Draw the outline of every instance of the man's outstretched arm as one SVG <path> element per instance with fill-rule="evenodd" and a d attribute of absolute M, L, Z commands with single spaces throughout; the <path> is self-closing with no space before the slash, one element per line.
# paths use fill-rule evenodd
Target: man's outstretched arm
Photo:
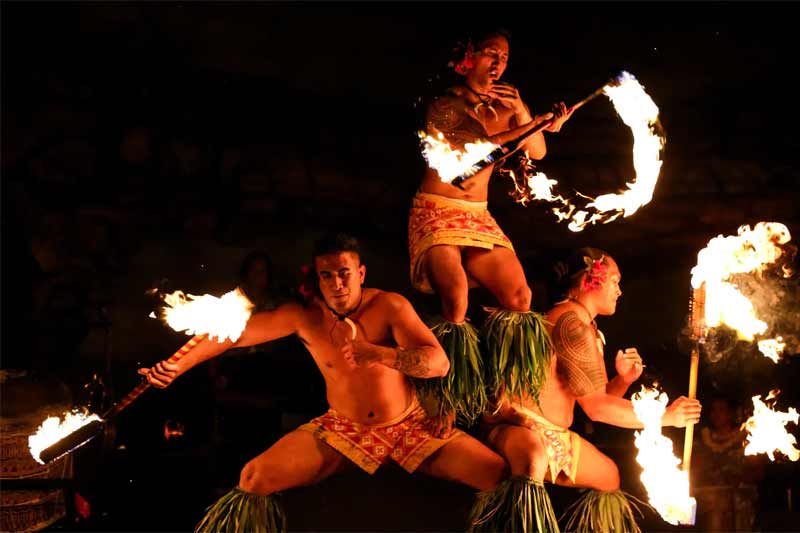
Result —
<path fill-rule="evenodd" d="M 297 332 L 302 315 L 302 306 L 295 304 L 286 304 L 274 310 L 266 311 L 255 314 L 250 318 L 240 337 L 235 343 L 229 340 L 220 343 L 206 337 L 176 363 L 170 363 L 165 360 L 158 363 L 150 368 L 140 368 L 138 373 L 145 376 L 152 386 L 162 388 L 168 386 L 173 380 L 195 366 L 203 362 L 219 355 L 234 347 L 245 347 L 259 344 L 290 335 Z"/>

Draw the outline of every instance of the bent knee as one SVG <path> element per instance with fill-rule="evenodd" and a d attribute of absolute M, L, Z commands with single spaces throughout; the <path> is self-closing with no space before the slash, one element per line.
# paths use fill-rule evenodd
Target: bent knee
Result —
<path fill-rule="evenodd" d="M 442 313 L 444 317 L 448 322 L 461 323 L 465 321 L 468 304 L 468 298 L 467 291 L 465 290 L 462 292 L 453 291 L 449 293 L 441 293 Z"/>
<path fill-rule="evenodd" d="M 599 480 L 595 489 L 604 492 L 612 492 L 620 489 L 620 477 L 618 468 L 614 463 L 608 470 L 605 476 Z"/>
<path fill-rule="evenodd" d="M 532 292 L 526 283 L 500 295 L 500 302 L 502 307 L 509 310 L 519 312 L 525 312 L 530 310 Z"/>
<path fill-rule="evenodd" d="M 509 469 L 508 463 L 499 454 L 493 454 L 493 456 L 483 470 L 485 474 L 485 478 L 483 481 L 483 486 L 479 487 L 479 490 L 485 491 L 494 490 L 502 481 L 508 477 Z"/>
<path fill-rule="evenodd" d="M 243 490 L 250 493 L 266 495 L 275 491 L 275 487 L 276 479 L 267 472 L 266 468 L 256 466 L 255 461 L 249 461 L 242 469 L 240 474 L 239 487 Z"/>
<path fill-rule="evenodd" d="M 506 448 L 506 454 L 511 470 L 512 475 L 526 475 L 534 478 L 540 480 L 544 479 L 547 471 L 548 463 L 547 454 L 541 442 L 532 432 L 527 431 L 524 433 L 518 433 L 515 437 L 515 442 Z"/>

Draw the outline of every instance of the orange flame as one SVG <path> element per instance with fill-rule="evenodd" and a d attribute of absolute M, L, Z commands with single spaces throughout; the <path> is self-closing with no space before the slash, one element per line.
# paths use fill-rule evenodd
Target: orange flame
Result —
<path fill-rule="evenodd" d="M 650 504 L 657 510 L 664 520 L 673 525 L 684 524 L 693 524 L 696 507 L 696 500 L 689 495 L 689 481 L 688 472 L 677 467 L 681 461 L 673 455 L 673 441 L 661 434 L 661 421 L 666 409 L 668 398 L 666 394 L 655 389 L 642 386 L 642 390 L 631 397 L 635 413 L 644 426 L 643 430 L 635 432 L 635 444 L 639 451 L 635 460 L 644 468 L 640 477 L 647 491 Z"/>
<path fill-rule="evenodd" d="M 715 327 L 724 324 L 736 330 L 739 337 L 744 340 L 751 341 L 768 330 L 769 325 L 758 317 L 751 302 L 730 279 L 734 274 L 751 273 L 761 275 L 768 265 L 775 263 L 784 253 L 780 246 L 788 242 L 791 238 L 788 228 L 780 223 L 759 222 L 751 229 L 747 224 L 738 228 L 738 236 L 718 236 L 710 240 L 707 246 L 698 253 L 698 263 L 692 270 L 692 286 L 697 289 L 704 284 L 706 296 L 705 301 L 705 321 L 707 327 Z M 785 345 L 781 337 L 774 339 L 765 339 L 758 343 L 759 347 L 763 354 L 776 362 Z"/>
<path fill-rule="evenodd" d="M 473 143 L 466 143 L 463 151 L 453 149 L 445 139 L 441 131 L 434 137 L 421 130 L 418 134 L 421 140 L 423 155 L 427 162 L 429 167 L 436 170 L 443 182 L 450 183 L 457 177 L 470 170 L 472 166 L 483 159 L 499 146 L 488 141 L 478 140 Z"/>
<path fill-rule="evenodd" d="M 227 338 L 234 342 L 238 339 L 245 327 L 252 313 L 253 305 L 245 295 L 237 288 L 218 298 L 208 294 L 200 296 L 187 295 L 180 291 L 166 295 L 164 299 L 167 306 L 163 308 L 163 317 L 170 327 L 177 331 L 183 331 L 190 335 L 206 335 L 210 338 L 216 337 L 221 344 Z"/>
<path fill-rule="evenodd" d="M 522 186 L 518 185 L 513 171 L 506 171 L 515 183 L 516 190 L 513 196 L 524 205 L 529 201 L 536 200 L 558 205 L 551 210 L 560 221 L 567 221 L 569 229 L 574 232 L 582 231 L 587 225 L 610 222 L 618 218 L 631 216 L 641 207 L 651 201 L 662 165 L 661 154 L 666 139 L 659 133 L 658 108 L 633 75 L 624 71 L 618 78 L 604 87 L 603 92 L 612 102 L 617 113 L 633 134 L 633 164 L 636 176 L 625 191 L 600 195 L 596 199 L 579 192 L 575 196 L 589 201 L 581 206 L 563 197 L 552 193 L 552 187 L 558 183 L 536 170 L 528 157 L 522 170 L 525 179 Z"/>
<path fill-rule="evenodd" d="M 59 417 L 48 417 L 40 426 L 34 434 L 29 436 L 29 448 L 32 456 L 39 464 L 45 464 L 40 458 L 41 452 L 70 434 L 93 421 L 101 419 L 98 415 L 74 410 L 63 413 L 63 420 Z"/>
<path fill-rule="evenodd" d="M 771 461 L 774 461 L 774 452 L 778 451 L 793 461 L 800 459 L 800 450 L 794 447 L 797 442 L 796 438 L 785 430 L 785 425 L 791 422 L 797 425 L 799 416 L 795 408 L 789 408 L 788 412 L 773 411 L 758 395 L 753 397 L 754 413 L 743 425 L 748 433 L 745 455 L 755 455 L 761 453 L 767 454 Z M 772 390 L 766 398 L 767 401 L 774 400 L 779 392 L 778 390 Z"/>

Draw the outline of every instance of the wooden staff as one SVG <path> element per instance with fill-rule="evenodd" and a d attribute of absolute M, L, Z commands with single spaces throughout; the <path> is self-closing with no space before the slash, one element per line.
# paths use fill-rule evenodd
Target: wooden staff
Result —
<path fill-rule="evenodd" d="M 103 418 L 107 419 L 115 416 L 129 405 L 151 386 L 145 378 L 141 383 L 110 409 Z M 178 361 L 190 351 L 205 338 L 205 334 L 194 336 L 170 357 L 166 362 L 175 363 Z"/>
<path fill-rule="evenodd" d="M 699 345 L 704 337 L 705 313 L 705 287 L 703 283 L 699 289 L 693 289 L 692 296 L 690 300 L 690 335 L 693 342 L 691 356 L 689 381 L 688 398 L 692 399 L 696 398 L 698 372 L 699 364 Z M 685 430 L 684 450 L 682 468 L 689 473 L 690 468 L 693 440 L 694 423 L 687 423 Z"/>
<path fill-rule="evenodd" d="M 66 435 L 42 451 L 39 456 L 41 462 L 46 464 L 55 460 L 64 455 L 68 454 L 87 443 L 103 432 L 106 423 L 129 405 L 151 386 L 145 378 L 141 383 L 103 415 L 101 420 L 95 420 Z M 203 340 L 206 334 L 196 335 L 186 343 L 167 360 L 171 363 L 177 362 Z"/>
<path fill-rule="evenodd" d="M 542 131 L 551 125 L 555 118 L 551 118 L 538 124 L 530 130 L 526 132 L 498 147 L 482 159 L 473 164 L 471 168 L 467 170 L 452 180 L 450 184 L 455 186 L 463 190 L 463 182 L 472 177 L 485 168 L 503 159 L 518 149 L 522 142 L 533 135 Z M 607 86 L 619 85 L 619 79 L 612 79 L 605 85 L 571 106 L 567 111 L 571 113 L 595 98 L 603 94 Z"/>

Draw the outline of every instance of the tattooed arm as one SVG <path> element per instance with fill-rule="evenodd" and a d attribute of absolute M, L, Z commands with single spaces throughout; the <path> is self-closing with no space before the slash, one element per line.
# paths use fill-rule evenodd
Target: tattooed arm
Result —
<path fill-rule="evenodd" d="M 607 379 L 602 354 L 598 351 L 595 332 L 591 326 L 581 321 L 575 312 L 569 311 L 559 316 L 553 328 L 552 337 L 557 354 L 557 366 L 559 377 L 567 386 L 590 419 L 624 428 L 641 428 L 642 424 L 635 414 L 631 401 L 606 393 Z M 697 423 L 700 417 L 701 407 L 699 401 L 681 396 L 668 406 L 662 420 L 664 426 L 684 427 L 688 422 Z"/>
<path fill-rule="evenodd" d="M 602 355 L 598 349 L 596 335 L 591 325 L 582 322 L 574 311 L 567 311 L 559 316 L 553 328 L 552 337 L 557 356 L 557 367 L 560 378 L 591 420 L 634 429 L 642 427 L 633 410 L 632 402 L 606 393 L 607 378 Z"/>
<path fill-rule="evenodd" d="M 397 347 L 382 346 L 362 341 L 349 342 L 343 349 L 345 360 L 356 366 L 364 366 L 377 363 L 399 371 L 411 377 L 422 378 L 443 377 L 449 370 L 449 361 L 436 338 L 431 331 L 418 316 L 409 302 L 399 294 L 385 292 L 381 294 L 380 312 L 386 314 L 393 339 Z"/>
<path fill-rule="evenodd" d="M 425 325 L 407 299 L 398 294 L 386 292 L 385 295 L 392 336 L 397 345 L 393 350 L 393 356 L 386 359 L 383 364 L 396 369 L 410 376 L 419 378 L 442 377 L 448 373 L 450 366 L 449 360 L 441 346 L 429 327 Z"/>

